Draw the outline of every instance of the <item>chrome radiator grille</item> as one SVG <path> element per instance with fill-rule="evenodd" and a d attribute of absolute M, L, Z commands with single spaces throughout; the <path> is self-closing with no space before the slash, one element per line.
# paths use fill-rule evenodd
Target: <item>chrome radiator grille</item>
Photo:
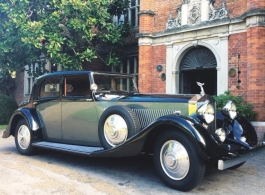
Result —
<path fill-rule="evenodd" d="M 169 115 L 175 113 L 179 113 L 180 115 L 180 111 L 173 109 L 132 109 L 138 117 L 140 122 L 141 128 L 142 129 L 157 119 L 162 116 Z"/>

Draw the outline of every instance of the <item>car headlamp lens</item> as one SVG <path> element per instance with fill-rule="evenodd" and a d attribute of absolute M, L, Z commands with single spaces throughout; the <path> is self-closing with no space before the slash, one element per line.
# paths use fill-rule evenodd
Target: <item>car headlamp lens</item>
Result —
<path fill-rule="evenodd" d="M 225 116 L 233 120 L 237 115 L 236 108 L 236 106 L 230 99 L 223 108 L 222 111 L 222 112 L 224 115 Z"/>
<path fill-rule="evenodd" d="M 202 104 L 204 105 L 201 105 L 197 111 L 197 116 L 202 122 L 206 122 L 207 124 L 211 123 L 214 119 L 214 108 L 212 104 L 211 104 L 207 101 Z"/>
<path fill-rule="evenodd" d="M 224 129 L 220 128 L 216 130 L 215 133 L 217 137 L 218 137 L 221 142 L 224 142 L 226 138 L 226 133 Z"/>
<path fill-rule="evenodd" d="M 98 88 L 99 87 L 95 84 L 91 84 L 90 89 L 93 90 L 97 90 Z"/>

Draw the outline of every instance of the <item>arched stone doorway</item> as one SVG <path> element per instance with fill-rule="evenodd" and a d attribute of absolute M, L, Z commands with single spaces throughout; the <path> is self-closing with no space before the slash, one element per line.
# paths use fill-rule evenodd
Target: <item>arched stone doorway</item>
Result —
<path fill-rule="evenodd" d="M 204 89 L 207 94 L 213 95 L 217 95 L 217 72 L 216 68 L 217 66 L 217 62 L 215 57 L 211 50 L 202 46 L 198 46 L 189 50 L 183 57 L 180 63 L 179 72 L 180 73 L 179 78 L 179 87 L 180 93 L 187 94 L 196 94 L 200 93 L 200 87 L 195 83 L 198 82 L 204 83 Z"/>

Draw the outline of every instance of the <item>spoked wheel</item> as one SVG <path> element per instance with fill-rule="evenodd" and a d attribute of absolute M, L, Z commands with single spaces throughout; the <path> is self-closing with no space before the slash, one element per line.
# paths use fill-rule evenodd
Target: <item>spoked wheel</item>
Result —
<path fill-rule="evenodd" d="M 15 141 L 16 147 L 19 153 L 23 155 L 29 155 L 33 154 L 34 150 L 34 149 L 32 146 L 32 137 L 30 129 L 28 126 L 27 122 L 23 119 L 17 123 L 15 135 Z"/>
<path fill-rule="evenodd" d="M 180 132 L 173 130 L 169 130 L 162 133 L 159 137 L 155 145 L 154 154 L 154 163 L 157 170 L 162 180 L 169 186 L 178 190 L 183 191 L 188 191 L 196 187 L 203 178 L 205 173 L 206 168 L 205 164 L 199 157 L 195 148 L 187 136 Z"/>

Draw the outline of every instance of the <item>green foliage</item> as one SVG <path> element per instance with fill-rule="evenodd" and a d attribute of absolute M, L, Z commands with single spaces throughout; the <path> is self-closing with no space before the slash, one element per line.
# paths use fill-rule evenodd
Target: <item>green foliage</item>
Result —
<path fill-rule="evenodd" d="M 50 1 L 44 0 L 0 0 L 0 69 L 15 70 L 37 60 L 42 53 L 49 58 L 54 64 L 60 64 L 67 69 L 82 69 L 82 64 L 86 62 L 90 62 L 95 58 L 99 58 L 105 61 L 106 65 L 121 64 L 123 53 L 123 47 L 127 37 L 130 33 L 130 26 L 126 23 L 120 26 L 113 24 L 111 19 L 113 15 L 120 15 L 125 12 L 128 6 L 128 0 L 123 1 L 117 0 L 54 0 Z"/>
<path fill-rule="evenodd" d="M 10 118 L 13 113 L 17 108 L 18 106 L 15 100 L 5 95 L 0 95 L 0 124 L 8 124 L 8 122 Z"/>
<path fill-rule="evenodd" d="M 13 80 L 9 74 L 5 74 L 5 76 L 0 79 L 0 94 L 6 95 L 10 97 L 13 97 L 13 93 L 16 87 L 14 79 Z"/>
<path fill-rule="evenodd" d="M 216 101 L 216 108 L 217 110 L 221 110 L 228 100 L 230 100 L 234 102 L 237 108 L 237 112 L 241 114 L 247 118 L 248 120 L 252 121 L 255 119 L 256 113 L 257 112 L 253 111 L 254 106 L 252 104 L 244 103 L 243 100 L 242 96 L 234 96 L 230 94 L 230 91 L 226 91 L 225 93 L 218 96 L 213 96 L 213 97 Z"/>
<path fill-rule="evenodd" d="M 34 61 L 37 56 L 40 55 L 40 51 L 34 48 L 30 45 L 26 45 L 21 39 L 22 34 L 21 33 L 21 29 L 9 18 L 13 16 L 9 16 L 5 9 L 8 9 L 5 4 L 8 4 L 8 1 L 0 0 L 0 81 L 8 77 L 10 73 L 21 68 L 30 61 Z"/>
<path fill-rule="evenodd" d="M 0 130 L 6 129 L 7 125 L 0 125 Z"/>

